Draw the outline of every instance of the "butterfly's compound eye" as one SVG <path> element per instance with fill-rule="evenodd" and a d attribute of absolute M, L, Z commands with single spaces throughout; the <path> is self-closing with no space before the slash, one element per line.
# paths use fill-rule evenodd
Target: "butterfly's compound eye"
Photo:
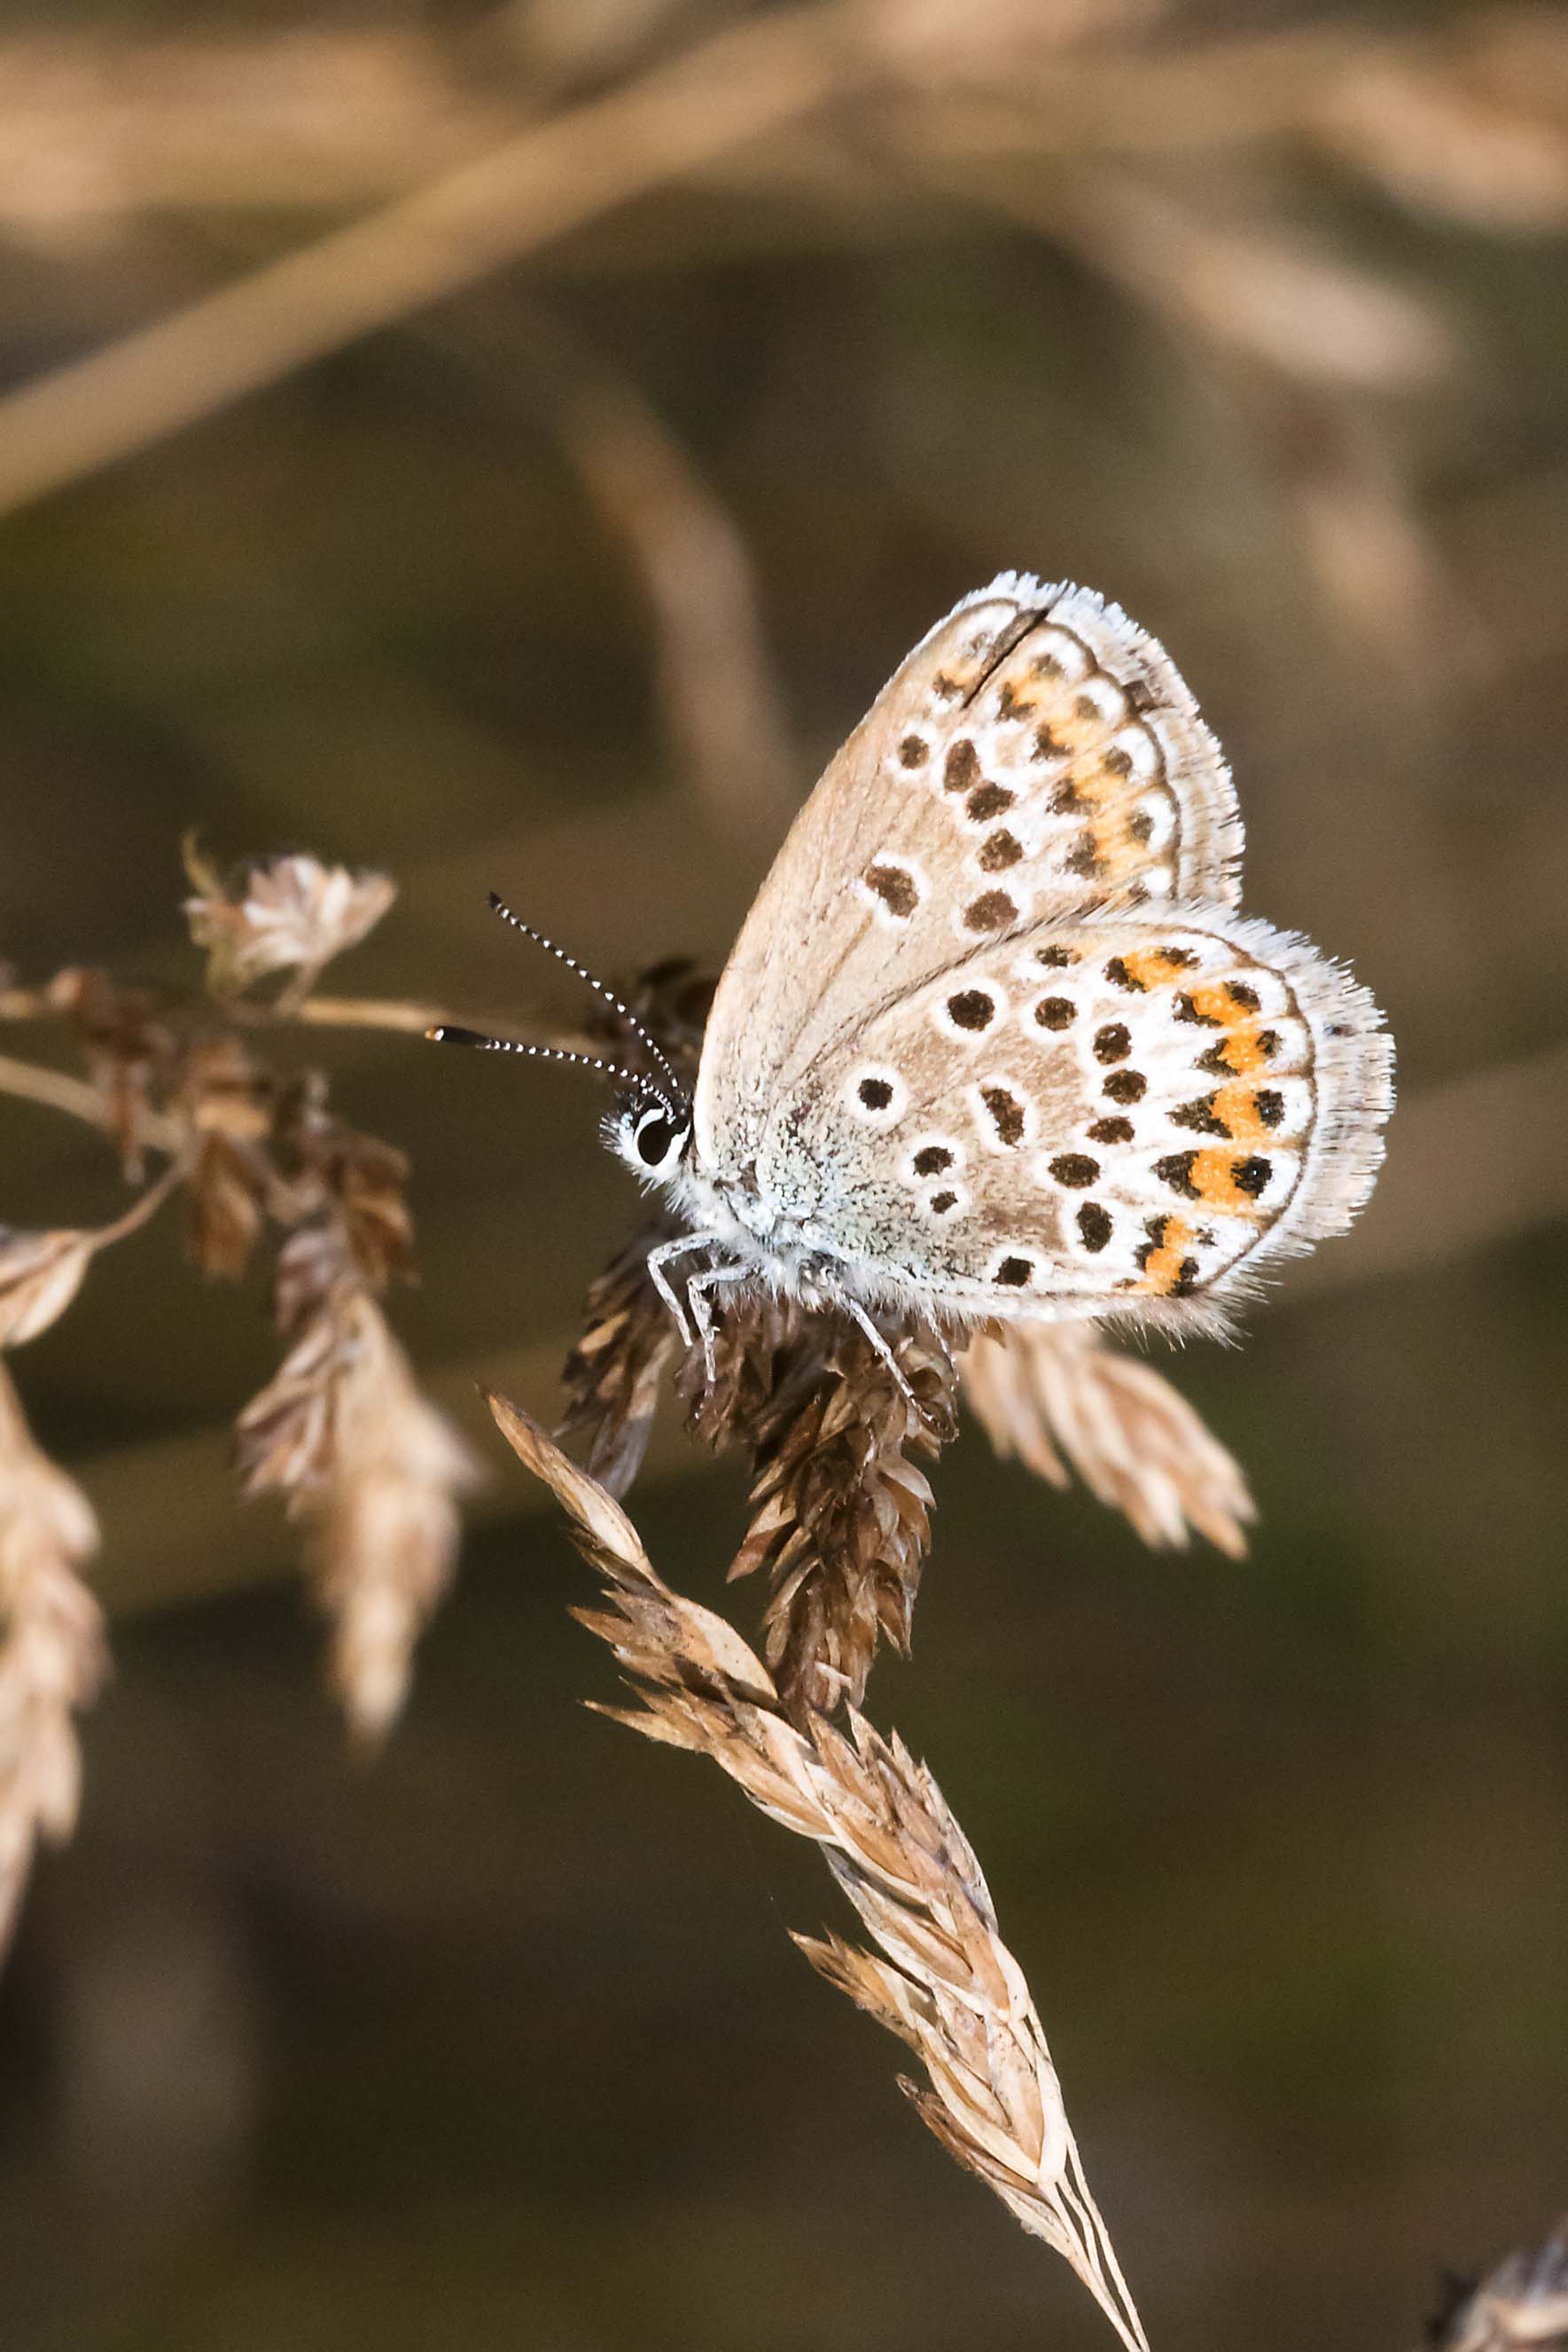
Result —
<path fill-rule="evenodd" d="M 649 1108 L 637 1118 L 632 1134 L 633 1150 L 642 1166 L 654 1172 L 663 1172 L 674 1166 L 685 1146 L 689 1129 L 678 1125 L 663 1108 Z"/>

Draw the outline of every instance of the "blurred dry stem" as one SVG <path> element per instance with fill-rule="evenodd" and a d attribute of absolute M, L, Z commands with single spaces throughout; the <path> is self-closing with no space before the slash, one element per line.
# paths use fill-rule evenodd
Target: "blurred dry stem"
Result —
<path fill-rule="evenodd" d="M 979 1864 L 929 1772 L 854 1712 L 846 1738 L 820 1714 L 794 1722 L 764 1664 L 724 1620 L 680 1596 L 657 1575 L 626 1515 L 524 1412 L 491 1393 L 491 1412 L 521 1461 L 551 1487 L 570 1513 L 580 1549 L 605 1582 L 605 1607 L 574 1612 L 612 1648 L 633 1685 L 637 1707 L 602 1710 L 658 1740 L 709 1756 L 768 1817 L 816 1843 L 876 1948 L 797 1937 L 818 1969 L 907 2043 L 922 2063 L 928 2087 L 906 2085 L 920 2115 L 956 2158 L 980 2175 L 1028 2229 L 1065 2257 L 1131 2352 L 1147 2352 L 1146 2340 L 1079 2161 L 1044 2033 L 1021 1969 L 1002 1939 Z"/>
<path fill-rule="evenodd" d="M 14 32 L 0 44 L 0 216 L 12 236 L 57 255 L 93 254 L 129 215 L 156 207 L 335 206 L 384 198 L 494 142 L 512 109 L 481 91 L 451 47 L 412 32 L 367 26 L 235 32 L 218 40 L 192 32 L 138 38 L 114 29 Z"/>
<path fill-rule="evenodd" d="M 1461 321 L 1437 300 L 1348 252 L 1343 229 L 1302 231 L 1291 167 L 1331 163 L 1407 205 L 1495 233 L 1560 232 L 1568 222 L 1568 20 L 1555 8 L 1499 7 L 1416 26 L 1340 21 L 1240 30 L 1180 22 L 1161 0 L 1102 9 L 1018 0 L 826 0 L 730 24 L 679 50 L 682 15 L 651 6 L 631 25 L 534 11 L 497 19 L 494 51 L 371 33 L 252 43 L 252 74 L 224 73 L 199 43 L 13 43 L 11 173 L 0 172 L 0 208 L 25 236 L 179 200 L 180 158 L 232 155 L 229 202 L 257 198 L 269 131 L 278 200 L 341 205 L 392 181 L 410 193 L 118 342 L 0 398 L 0 511 L 64 485 L 367 333 L 411 318 L 579 228 L 679 184 L 807 199 L 852 243 L 923 184 L 956 239 L 977 203 L 1082 256 L 1234 378 L 1233 404 L 1297 514 L 1302 549 L 1330 610 L 1398 670 L 1424 676 L 1437 639 L 1483 660 L 1485 598 L 1468 594 L 1425 525 L 1410 454 L 1369 407 L 1454 381 Z M 784 796 L 788 749 L 743 536 L 644 393 L 554 322 L 537 320 L 529 368 L 586 490 L 628 551 L 653 620 L 661 693 L 681 755 L 726 823 Z M 458 317 L 439 330 L 448 342 L 486 345 L 496 329 Z M 224 185 L 188 162 L 187 201 L 224 202 Z M 143 141 L 128 131 L 128 86 L 150 125 Z M 321 75 L 342 97 L 334 142 Z M 493 70 L 508 47 L 519 65 L 515 88 Z M 571 89 L 618 71 L 624 78 L 584 99 Z"/>
<path fill-rule="evenodd" d="M 845 61 L 835 37 L 838 11 L 823 6 L 785 10 L 716 35 L 630 86 L 590 100 L 492 148 L 378 214 L 287 256 L 108 348 L 0 399 L 0 511 L 8 511 L 152 442 L 359 337 L 399 321 L 606 212 L 788 123 L 841 88 Z"/>
<path fill-rule="evenodd" d="M 1354 638 L 1416 687 L 1432 678 L 1436 646 L 1461 675 L 1485 675 L 1500 652 L 1482 611 L 1421 520 L 1416 487 L 1397 462 L 1371 407 L 1451 380 L 1458 371 L 1460 336 L 1429 296 L 1388 281 L 1287 224 L 1260 222 L 1253 191 L 1239 222 L 1204 213 L 1176 186 L 1118 165 L 1082 164 L 1061 177 L 978 156 L 958 167 L 914 138 L 897 150 L 909 174 L 1069 247 L 1196 347 L 1213 376 L 1230 384 L 1237 417 L 1296 525 L 1302 553 L 1328 609 Z"/>
<path fill-rule="evenodd" d="M 1294 382 L 1337 391 L 1391 390 L 1419 386 L 1448 374 L 1457 357 L 1458 341 L 1428 295 L 1398 287 L 1352 263 L 1343 253 L 1309 243 L 1299 228 L 1259 222 L 1254 205 L 1241 221 L 1207 215 L 1174 188 L 1124 169 L 1079 167 L 1066 185 L 1054 190 L 1035 216 L 1092 257 L 1140 300 L 1219 350 L 1227 348 Z M 1029 203 L 1013 183 L 1008 208 L 1028 221 Z"/>
<path fill-rule="evenodd" d="M 108 1111 L 99 1090 L 90 1083 L 53 1069 L 27 1063 L 11 1055 L 0 1055 L 0 1091 L 101 1127 L 107 1123 Z M 162 1129 L 162 1140 L 172 1143 L 177 1132 L 171 1122 Z M 33 1017 L 30 1013 L 13 1014 L 16 1018 Z"/>
<path fill-rule="evenodd" d="M 1563 128 L 1568 117 L 1568 38 L 1556 7 L 1503 5 L 1420 24 L 1341 19 L 1248 28 L 1177 26 L 1167 0 L 876 0 L 820 11 L 825 31 L 876 64 L 882 90 L 920 113 L 922 142 L 949 153 L 1171 154 L 1293 139 L 1373 180 L 1412 207 L 1513 233 L 1551 231 L 1568 218 Z M 499 11 L 488 44 L 372 26 L 252 32 L 216 41 L 194 32 L 138 39 L 114 31 L 14 34 L 0 43 L 0 215 L 13 235 L 68 255 L 152 207 L 334 209 L 403 191 L 494 149 L 525 108 L 593 79 L 643 73 L 683 15 L 662 0 L 598 8 L 580 0 Z M 521 68 L 514 82 L 497 73 L 497 40 Z"/>
<path fill-rule="evenodd" d="M 1272 481 L 1325 611 L 1416 704 L 1518 657 L 1484 583 L 1448 556 L 1428 520 L 1419 445 L 1398 412 L 1466 393 L 1461 354 L 1478 348 L 1461 286 L 1448 303 L 1353 251 L 1343 207 L 1301 205 L 1302 172 L 1350 173 L 1403 207 L 1496 235 L 1560 234 L 1568 224 L 1568 18 L 1552 7 L 1494 6 L 1460 20 L 1213 25 L 1152 0 L 1093 9 L 1080 0 L 829 0 L 736 21 L 689 42 L 685 12 L 651 4 L 636 13 L 517 8 L 447 42 L 370 32 L 254 39 L 235 74 L 198 41 L 17 41 L 0 107 L 13 163 L 0 163 L 0 221 L 65 253 L 170 204 L 263 204 L 340 208 L 392 192 L 395 201 L 0 399 L 0 512 L 74 481 L 370 333 L 449 305 L 433 331 L 544 406 L 588 496 L 627 554 L 651 618 L 658 693 L 679 763 L 726 829 L 763 829 L 789 799 L 789 740 L 744 533 L 644 391 L 554 319 L 458 312 L 450 299 L 580 229 L 624 217 L 635 265 L 639 205 L 685 190 L 680 232 L 694 260 L 713 236 L 776 236 L 768 208 L 852 247 L 907 233 L 910 190 L 924 190 L 923 235 L 964 239 L 977 205 L 1079 257 L 1178 340 L 1185 360 L 1222 388 L 1261 479 Z"/>
<path fill-rule="evenodd" d="M 564 453 L 611 536 L 621 544 L 645 601 L 653 634 L 656 690 L 677 768 L 725 829 L 773 838 L 795 810 L 800 788 L 780 688 L 765 638 L 755 569 L 744 536 L 723 502 L 651 401 L 583 338 L 538 304 L 492 296 L 483 313 L 446 314 L 432 332 L 512 404 L 528 391 L 548 409 Z"/>

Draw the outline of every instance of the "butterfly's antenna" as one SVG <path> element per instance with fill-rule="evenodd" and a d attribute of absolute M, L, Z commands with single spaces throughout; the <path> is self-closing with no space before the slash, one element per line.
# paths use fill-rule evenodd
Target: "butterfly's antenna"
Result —
<path fill-rule="evenodd" d="M 634 1034 L 644 1044 L 667 1080 L 677 1100 L 684 1103 L 687 1095 L 657 1041 L 623 1000 L 555 942 L 517 916 L 496 892 L 490 892 L 487 897 L 491 909 L 514 929 L 547 950 L 583 981 L 621 1015 Z"/>
<path fill-rule="evenodd" d="M 430 1041 L 581 1066 L 623 1080 L 642 1093 L 651 1095 L 678 1121 L 684 1115 L 685 1098 L 677 1087 L 674 1100 L 643 1075 L 609 1060 L 570 1050 L 499 1038 L 462 1026 L 443 1024 L 433 1026 L 424 1033 Z"/>

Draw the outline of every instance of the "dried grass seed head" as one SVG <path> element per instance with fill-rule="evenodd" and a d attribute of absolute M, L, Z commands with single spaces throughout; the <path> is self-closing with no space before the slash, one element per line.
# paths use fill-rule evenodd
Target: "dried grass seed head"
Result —
<path fill-rule="evenodd" d="M 918 2053 L 930 2086 L 916 2095 L 921 2113 L 956 2158 L 988 2182 L 1024 2225 L 1069 2260 L 1130 2352 L 1147 2352 L 1146 2340 L 1103 2224 L 1085 2185 L 1047 2042 L 1021 1969 L 1002 1939 L 978 1862 L 930 1774 L 896 1738 L 885 1739 L 852 1710 L 847 1737 L 820 1713 L 791 1723 L 771 1675 L 727 1622 L 674 1592 L 656 1573 L 627 1515 L 518 1408 L 492 1394 L 489 1405 L 507 1440 L 569 1510 L 580 1548 L 606 1581 L 605 1605 L 576 1613 L 610 1645 L 632 1682 L 637 1708 L 604 1710 L 658 1740 L 709 1756 L 767 1816 L 817 1843 L 877 1949 L 801 1939 L 813 1962 Z"/>
<path fill-rule="evenodd" d="M 107 1664 L 100 1610 L 78 1571 L 98 1547 L 97 1521 L 82 1492 L 36 1446 L 9 1377 L 0 1365 L 0 1949 L 9 1938 L 37 1838 L 64 1839 L 75 1825 L 81 1766 L 72 1716 L 96 1694 Z"/>
<path fill-rule="evenodd" d="M 227 882 L 192 836 L 184 843 L 184 864 L 194 894 L 184 902 L 193 941 L 208 955 L 207 986 L 216 997 L 239 994 L 263 977 L 286 971 L 313 976 L 332 958 L 362 940 L 387 911 L 396 897 L 396 884 L 373 870 L 356 873 L 303 854 L 253 860 Z"/>
<path fill-rule="evenodd" d="M 193 1143 L 187 1181 L 186 1246 L 193 1262 L 207 1276 L 236 1280 L 245 1273 L 262 1230 L 274 1181 L 266 1146 L 273 1122 L 276 1088 L 271 1074 L 262 1069 L 236 1037 L 222 1035 L 196 1038 L 185 1052 L 177 1104 L 190 1129 Z"/>
<path fill-rule="evenodd" d="M 407 1155 L 379 1139 L 354 1129 L 329 1108 L 327 1077 L 319 1071 L 308 1073 L 280 1092 L 271 1132 L 275 1163 L 291 1196 L 282 1212 L 292 1220 L 331 1213 L 340 1220 L 346 1246 L 359 1272 L 378 1290 L 408 1262 L 413 1248 L 413 1224 L 405 1195 L 410 1169 Z"/>
<path fill-rule="evenodd" d="M 963 1395 L 1002 1459 L 1014 1455 L 1052 1486 L 1068 1486 L 1071 1465 L 1100 1502 L 1122 1512 L 1150 1547 L 1185 1547 L 1195 1530 L 1231 1558 L 1242 1558 L 1256 1509 L 1241 1468 L 1171 1384 L 1150 1365 L 1103 1343 L 1093 1331 L 1071 1325 L 1019 1324 L 977 1332 L 958 1360 Z"/>
<path fill-rule="evenodd" d="M 158 1109 L 178 1084 L 179 1047 L 166 1019 L 167 1003 L 152 990 L 121 984 L 100 970 L 70 966 L 56 975 L 45 993 L 50 1009 L 68 1019 L 78 1038 L 90 1079 L 102 1098 L 105 1126 L 115 1142 L 128 1181 L 141 1181 Z"/>
<path fill-rule="evenodd" d="M 562 1370 L 565 1410 L 559 1434 L 586 1442 L 588 1471 L 613 1496 L 624 1495 L 640 1469 L 653 1425 L 660 1383 L 678 1341 L 674 1323 L 645 1270 L 648 1250 L 671 1235 L 663 1223 L 635 1235 L 589 1287 L 581 1333 Z"/>
<path fill-rule="evenodd" d="M 1566 2217 L 1543 2242 L 1511 2254 L 1471 2293 L 1462 2293 L 1459 2307 L 1435 2323 L 1430 2340 L 1437 2352 L 1568 2352 L 1568 2221 Z"/>
<path fill-rule="evenodd" d="M 456 1433 L 417 1389 L 405 1356 L 353 1266 L 340 1231 L 331 1223 L 291 1236 L 279 1267 L 280 1322 L 298 1336 L 277 1375 L 239 1417 L 235 1443 L 246 1496 L 279 1492 L 307 1530 L 307 1554 L 319 1600 L 334 1624 L 331 1676 L 356 1730 L 368 1738 L 383 1735 L 407 1696 L 416 1637 L 452 1577 L 460 1535 L 457 1497 L 478 1482 L 477 1465 Z"/>
<path fill-rule="evenodd" d="M 79 1288 L 92 1255 L 92 1234 L 78 1229 L 32 1231 L 0 1227 L 0 1349 L 19 1347 L 46 1330 L 69 1307 Z"/>

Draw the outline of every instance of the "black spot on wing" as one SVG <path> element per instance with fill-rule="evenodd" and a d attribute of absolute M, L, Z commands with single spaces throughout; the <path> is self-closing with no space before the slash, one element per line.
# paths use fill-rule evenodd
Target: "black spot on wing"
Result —
<path fill-rule="evenodd" d="M 1058 1182 L 1070 1189 L 1084 1189 L 1097 1181 L 1101 1172 L 1099 1163 L 1087 1154 L 1066 1153 L 1058 1156 L 1050 1162 L 1051 1174 Z"/>

